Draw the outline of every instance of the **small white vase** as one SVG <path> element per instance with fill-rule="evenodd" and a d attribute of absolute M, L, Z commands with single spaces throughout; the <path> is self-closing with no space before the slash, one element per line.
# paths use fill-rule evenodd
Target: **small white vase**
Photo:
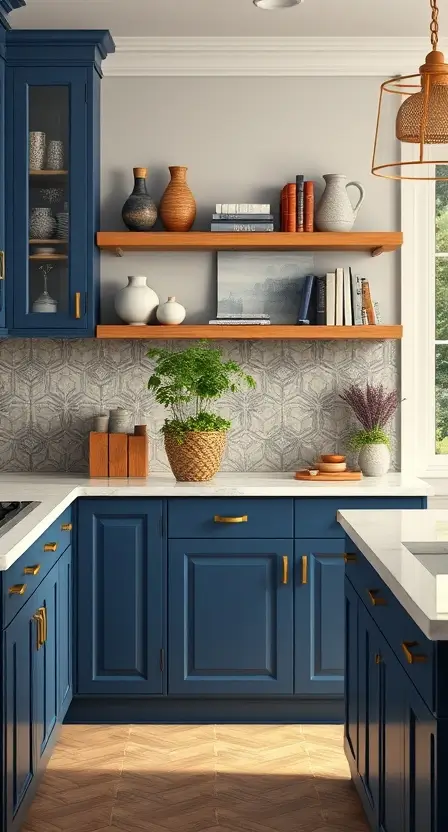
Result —
<path fill-rule="evenodd" d="M 389 470 L 391 459 L 390 450 L 386 444 L 371 444 L 363 446 L 359 454 L 358 463 L 363 474 L 368 477 L 375 477 L 384 476 Z"/>
<path fill-rule="evenodd" d="M 160 323 L 164 325 L 178 325 L 182 323 L 186 315 L 186 310 L 180 303 L 176 302 L 175 296 L 169 296 L 166 302 L 158 306 L 156 313 L 157 318 Z"/>
<path fill-rule="evenodd" d="M 347 176 L 340 174 L 327 174 L 322 177 L 326 183 L 325 190 L 318 205 L 315 220 L 318 231 L 333 232 L 347 232 L 352 229 L 360 207 L 364 199 L 365 193 L 361 184 L 354 181 L 347 181 Z M 356 187 L 360 194 L 357 204 L 353 207 L 346 189 L 351 186 Z"/>
<path fill-rule="evenodd" d="M 159 303 L 159 299 L 156 293 L 147 285 L 145 276 L 129 276 L 127 286 L 117 292 L 115 299 L 115 309 L 118 315 L 125 323 L 135 326 L 141 326 L 147 324 L 153 314 Z"/>

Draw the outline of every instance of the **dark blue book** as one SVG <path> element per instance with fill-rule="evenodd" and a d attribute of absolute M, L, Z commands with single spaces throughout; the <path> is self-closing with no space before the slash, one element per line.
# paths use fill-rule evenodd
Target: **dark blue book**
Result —
<path fill-rule="evenodd" d="M 304 285 L 302 290 L 300 306 L 297 321 L 297 325 L 306 325 L 310 324 L 310 320 L 309 313 L 313 287 L 315 279 L 315 275 L 306 275 Z"/>
<path fill-rule="evenodd" d="M 316 325 L 326 325 L 326 277 L 318 277 L 316 280 Z"/>

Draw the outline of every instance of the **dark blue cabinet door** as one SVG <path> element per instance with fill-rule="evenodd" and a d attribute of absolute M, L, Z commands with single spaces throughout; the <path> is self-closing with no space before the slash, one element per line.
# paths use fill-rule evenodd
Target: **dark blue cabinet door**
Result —
<path fill-rule="evenodd" d="M 6 263 L 5 248 L 6 244 L 5 237 L 5 134 L 5 60 L 0 56 L 0 336 L 6 334 L 5 293 L 5 273 Z M 2 28 L 0 23 L 0 42 L 1 44 Z"/>
<path fill-rule="evenodd" d="M 379 806 L 380 770 L 380 664 L 382 637 L 378 629 L 362 603 L 358 605 L 358 645 L 359 691 L 358 705 L 359 711 L 358 760 L 358 769 L 364 788 L 368 810 L 371 817 L 378 818 Z"/>
<path fill-rule="evenodd" d="M 380 832 L 405 832 L 410 828 L 405 825 L 404 798 L 404 692 L 407 681 L 406 676 L 393 652 L 383 637 L 381 637 L 379 673 L 380 673 L 380 783 L 379 826 Z M 429 831 L 431 827 L 421 826 L 416 829 L 424 829 Z"/>
<path fill-rule="evenodd" d="M 77 687 L 78 693 L 127 694 L 159 694 L 163 692 L 163 620 L 164 602 L 162 516 L 162 501 L 149 499 L 119 499 L 80 500 L 78 511 L 77 638 L 78 645 L 77 664 L 78 670 Z"/>
<path fill-rule="evenodd" d="M 404 774 L 405 778 L 405 824 L 404 829 L 408 832 L 433 832 L 446 829 L 447 812 L 442 770 L 438 774 L 438 788 L 442 790 L 437 813 L 436 806 L 436 777 L 437 743 L 436 720 L 406 675 L 402 670 L 402 685 L 405 692 L 404 746 L 405 758 Z"/>
<path fill-rule="evenodd" d="M 34 710 L 33 729 L 35 733 L 35 745 L 38 761 L 44 753 L 58 719 L 59 702 L 58 669 L 58 659 L 59 595 L 59 575 L 58 564 L 56 564 L 33 595 L 35 607 L 43 615 L 43 643 L 35 653 L 36 673 L 36 685 L 34 699 L 35 705 Z"/>
<path fill-rule="evenodd" d="M 349 580 L 345 577 L 345 721 L 344 744 L 347 757 L 357 765 L 358 757 L 358 699 L 359 695 L 358 654 L 358 597 Z"/>
<path fill-rule="evenodd" d="M 37 624 L 32 615 L 37 611 L 32 597 L 24 606 L 5 631 L 3 635 L 4 654 L 3 671 L 3 679 L 5 695 L 5 749 L 4 756 L 5 762 L 6 828 L 10 829 L 33 781 L 37 764 L 33 726 L 35 703 L 36 677 L 35 657 L 37 649 Z"/>
<path fill-rule="evenodd" d="M 342 694 L 344 687 L 344 560 L 345 540 L 295 540 L 295 694 Z"/>
<path fill-rule="evenodd" d="M 293 690 L 293 545 L 291 540 L 171 540 L 169 544 L 169 694 L 223 695 L 228 694 L 291 694 Z"/>
<path fill-rule="evenodd" d="M 72 667 L 73 663 L 72 640 L 72 626 L 73 622 L 72 609 L 72 550 L 69 546 L 58 562 L 58 581 L 59 585 L 58 598 L 58 719 L 61 720 L 65 714 L 72 698 Z"/>

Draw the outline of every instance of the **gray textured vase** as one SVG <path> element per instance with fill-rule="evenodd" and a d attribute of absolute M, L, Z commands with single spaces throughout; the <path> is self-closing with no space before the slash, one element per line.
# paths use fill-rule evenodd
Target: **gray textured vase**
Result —
<path fill-rule="evenodd" d="M 64 145 L 62 141 L 58 140 L 51 140 L 48 145 L 47 156 L 47 170 L 62 170 L 64 166 Z"/>
<path fill-rule="evenodd" d="M 46 147 L 46 133 L 39 131 L 31 131 L 29 134 L 29 166 L 30 170 L 38 170 L 43 169 L 45 161 Z"/>
<path fill-rule="evenodd" d="M 327 184 L 318 206 L 315 218 L 316 226 L 319 231 L 336 232 L 346 232 L 352 230 L 357 214 L 365 196 L 364 188 L 360 183 L 353 181 L 347 181 L 347 176 L 340 174 L 327 174 L 322 177 Z M 353 208 L 347 192 L 348 186 L 355 186 L 359 191 L 360 197 L 357 203 Z"/>
<path fill-rule="evenodd" d="M 134 168 L 134 188 L 132 193 L 128 198 L 125 203 L 122 210 L 122 217 L 125 224 L 130 231 L 136 231 L 140 232 L 149 231 L 153 226 L 157 218 L 157 209 L 153 199 L 147 192 L 146 185 L 147 168 Z"/>
<path fill-rule="evenodd" d="M 375 477 L 384 476 L 389 470 L 391 461 L 391 457 L 389 447 L 385 444 L 370 444 L 363 447 L 359 453 L 358 464 L 363 474 L 368 477 Z"/>
<path fill-rule="evenodd" d="M 36 207 L 31 210 L 30 219 L 30 226 L 29 230 L 31 239 L 51 239 L 54 235 L 56 227 L 56 221 L 49 207 Z"/>

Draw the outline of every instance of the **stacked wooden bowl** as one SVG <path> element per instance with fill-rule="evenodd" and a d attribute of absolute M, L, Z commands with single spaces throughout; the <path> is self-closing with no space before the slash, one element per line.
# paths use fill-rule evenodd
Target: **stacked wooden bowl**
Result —
<path fill-rule="evenodd" d="M 341 455 L 322 455 L 320 461 L 316 464 L 316 468 L 322 473 L 341 473 L 347 471 L 346 457 Z"/>

